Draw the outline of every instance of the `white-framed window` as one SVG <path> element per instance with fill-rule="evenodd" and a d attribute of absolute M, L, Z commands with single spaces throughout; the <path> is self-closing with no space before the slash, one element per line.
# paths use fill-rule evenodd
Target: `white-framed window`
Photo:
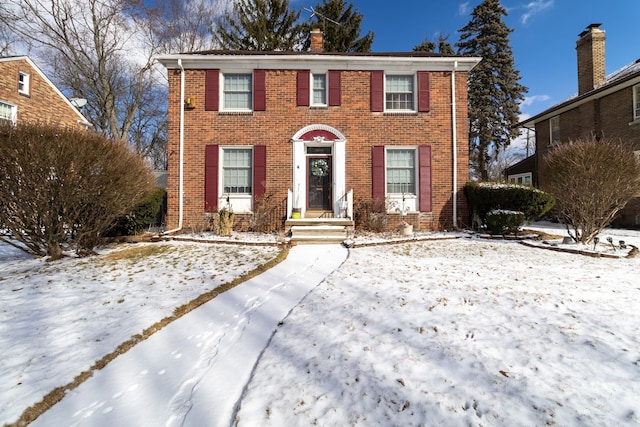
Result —
<path fill-rule="evenodd" d="M 531 171 L 526 173 L 511 175 L 509 175 L 508 180 L 511 184 L 512 183 L 527 185 L 531 185 L 532 183 L 532 175 Z"/>
<path fill-rule="evenodd" d="M 251 111 L 253 106 L 252 101 L 252 73 L 224 73 L 222 76 L 223 81 L 221 94 L 223 110 L 232 111 Z"/>
<path fill-rule="evenodd" d="M 22 94 L 29 95 L 30 91 L 30 76 L 28 73 L 20 71 L 19 73 L 18 80 L 18 92 Z"/>
<path fill-rule="evenodd" d="M 327 106 L 327 73 L 311 73 L 311 106 Z"/>
<path fill-rule="evenodd" d="M 554 145 L 558 143 L 560 140 L 560 118 L 559 116 L 555 116 L 551 118 L 550 118 L 549 122 L 550 130 L 550 145 Z"/>
<path fill-rule="evenodd" d="M 222 148 L 222 162 L 223 166 L 222 175 L 222 189 L 224 194 L 229 195 L 251 195 L 253 190 L 252 187 L 252 147 L 231 147 L 229 148 Z"/>
<path fill-rule="evenodd" d="M 386 190 L 387 194 L 413 195 L 417 195 L 417 150 L 414 148 L 406 148 L 387 148 L 386 153 Z"/>
<path fill-rule="evenodd" d="M 0 123 L 6 123 L 8 122 L 12 124 L 16 124 L 17 114 L 17 106 L 8 102 L 0 101 Z"/>
<path fill-rule="evenodd" d="M 636 120 L 640 119 L 640 84 L 638 84 L 633 87 L 633 94 L 634 116 L 634 120 Z"/>
<path fill-rule="evenodd" d="M 385 75 L 385 111 L 415 111 L 415 75 L 392 75 Z"/>

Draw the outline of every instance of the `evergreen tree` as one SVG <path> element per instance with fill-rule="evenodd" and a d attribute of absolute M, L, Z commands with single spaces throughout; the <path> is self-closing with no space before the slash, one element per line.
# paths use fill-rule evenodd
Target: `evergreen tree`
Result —
<path fill-rule="evenodd" d="M 353 3 L 347 5 L 345 1 L 341 0 L 324 0 L 322 4 L 319 4 L 314 7 L 315 13 L 313 22 L 305 24 L 306 38 L 304 45 L 305 50 L 309 49 L 310 45 L 310 39 L 309 32 L 314 28 L 320 28 L 324 35 L 324 50 L 328 52 L 370 52 L 374 37 L 374 33 L 370 31 L 364 36 L 360 37 L 361 31 L 360 27 L 363 19 L 363 15 L 353 8 Z"/>
<path fill-rule="evenodd" d="M 426 38 L 421 44 L 417 45 L 413 48 L 413 51 L 436 52 L 447 55 L 451 55 L 455 54 L 454 50 L 451 44 L 447 41 L 449 36 L 442 33 L 438 34 L 438 41 L 437 43 Z"/>
<path fill-rule="evenodd" d="M 241 0 L 234 3 L 233 8 L 233 13 L 222 17 L 220 21 L 218 31 L 213 35 L 222 49 L 262 51 L 287 51 L 299 49 L 301 40 L 301 26 L 296 23 L 300 15 L 299 11 L 290 10 L 288 0 Z"/>
<path fill-rule="evenodd" d="M 469 72 L 469 109 L 470 131 L 469 137 L 470 151 L 470 158 L 474 159 L 481 179 L 485 181 L 488 177 L 488 166 L 492 160 L 490 152 L 497 154 L 509 144 L 511 140 L 517 136 L 519 131 L 513 126 L 518 122 L 520 111 L 519 102 L 524 100 L 524 94 L 529 90 L 519 83 L 520 74 L 514 67 L 514 58 L 509 42 L 509 35 L 513 30 L 509 29 L 501 19 L 508 13 L 501 5 L 499 0 L 485 0 L 473 10 L 470 22 L 460 30 L 460 40 L 456 44 L 460 54 L 483 57 L 482 61 Z"/>

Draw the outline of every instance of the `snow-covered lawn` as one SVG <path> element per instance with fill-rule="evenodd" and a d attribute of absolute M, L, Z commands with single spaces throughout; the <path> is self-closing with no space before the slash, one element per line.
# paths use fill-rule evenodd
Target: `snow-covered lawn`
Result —
<path fill-rule="evenodd" d="M 515 241 L 490 241 L 464 237 L 452 240 L 431 240 L 351 249 L 345 262 L 307 295 L 281 323 L 255 367 L 234 419 L 239 426 L 375 425 L 518 426 L 544 425 L 581 426 L 640 425 L 638 398 L 640 394 L 640 257 L 625 259 L 594 258 L 527 247 Z M 160 253 L 135 258 L 106 255 L 95 258 L 48 263 L 30 259 L 0 244 L 0 345 L 4 353 L 0 363 L 0 423 L 15 421 L 22 411 L 56 386 L 63 385 L 132 335 L 171 313 L 173 308 L 275 256 L 277 248 L 230 246 L 180 242 L 155 243 Z M 640 247 L 640 232 L 610 232 L 614 238 Z M 176 383 L 173 390 L 158 390 L 157 399 L 149 395 L 145 404 L 150 408 L 163 397 L 177 393 L 182 383 Z M 207 425 L 207 419 L 192 416 L 204 412 L 195 407 L 182 425 Z M 87 419 L 79 424 L 101 426 L 100 421 Z M 138 426 L 150 425 L 138 417 Z M 96 403 L 110 398 L 95 397 Z"/>
<path fill-rule="evenodd" d="M 273 246 L 212 245 L 187 242 L 125 244 L 105 251 L 100 256 L 80 259 L 69 258 L 56 262 L 35 259 L 6 244 L 0 244 L 0 347 L 0 425 L 16 420 L 24 410 L 55 388 L 70 383 L 76 375 L 89 369 L 97 360 L 114 351 L 119 344 L 173 313 L 174 309 L 276 257 L 279 250 Z"/>

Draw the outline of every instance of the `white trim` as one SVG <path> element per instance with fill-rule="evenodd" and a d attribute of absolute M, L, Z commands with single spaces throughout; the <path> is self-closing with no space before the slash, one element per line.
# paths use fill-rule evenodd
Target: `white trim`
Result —
<path fill-rule="evenodd" d="M 248 72 L 245 70 L 238 70 L 240 71 L 232 70 L 221 70 L 219 74 L 219 88 L 220 86 L 219 95 L 219 112 L 252 112 L 254 103 L 254 77 L 253 72 Z M 250 83 L 249 95 L 250 95 L 248 108 L 227 108 L 225 105 L 225 96 L 226 92 L 224 87 L 226 75 L 235 75 L 240 75 L 249 76 L 251 85 Z"/>
<path fill-rule="evenodd" d="M 556 115 L 554 116 L 549 118 L 549 146 L 553 146 L 557 144 L 559 142 L 560 138 L 559 134 L 561 129 L 560 124 L 560 115 Z M 558 140 L 554 140 L 554 127 L 557 132 L 558 132 L 557 139 Z"/>
<path fill-rule="evenodd" d="M 508 175 L 506 180 L 510 183 L 520 184 L 527 185 L 532 185 L 532 173 L 530 172 L 526 172 L 524 173 Z M 528 182 L 524 181 L 528 178 Z M 522 180 L 520 181 L 522 182 L 518 182 L 518 179 Z"/>
<path fill-rule="evenodd" d="M 255 188 L 253 188 L 255 163 L 254 145 L 220 145 L 218 151 L 218 192 L 219 196 L 218 201 L 218 210 L 229 206 L 234 213 L 249 213 L 253 211 L 253 196 L 255 192 Z M 251 152 L 251 163 L 249 167 L 250 173 L 250 183 L 252 188 L 250 193 L 228 193 L 224 191 L 224 172 L 225 168 L 224 161 L 224 152 L 231 149 L 236 150 L 247 150 Z"/>
<path fill-rule="evenodd" d="M 389 145 L 385 145 L 385 152 L 384 179 L 385 193 L 388 203 L 387 210 L 391 213 L 399 213 L 405 215 L 409 212 L 414 212 L 418 211 L 419 196 L 419 148 L 415 146 Z M 388 174 L 389 152 L 400 150 L 414 151 L 414 159 L 413 172 L 414 178 L 415 192 L 399 193 L 389 193 L 387 189 L 388 187 Z"/>
<path fill-rule="evenodd" d="M 417 80 L 417 73 L 388 72 L 384 72 L 384 81 L 383 85 L 384 97 L 383 103 L 384 109 L 384 113 L 416 113 L 417 111 L 418 94 L 417 87 L 418 83 Z M 392 76 L 411 77 L 413 81 L 412 82 L 412 108 L 408 109 L 391 109 L 387 108 L 387 76 Z"/>
<path fill-rule="evenodd" d="M 328 107 L 329 101 L 329 82 L 328 71 L 310 71 L 309 76 L 310 80 L 309 84 L 310 90 L 310 100 L 309 105 L 313 108 L 319 108 Z M 314 75 L 323 75 L 325 78 L 325 84 L 324 93 L 325 103 L 314 103 L 314 91 L 315 93 L 314 84 Z"/>
<path fill-rule="evenodd" d="M 25 95 L 30 95 L 30 74 L 24 71 L 19 70 L 18 75 L 19 73 L 18 80 L 18 93 Z"/>
<path fill-rule="evenodd" d="M 370 71 L 383 69 L 409 73 L 414 73 L 418 71 L 451 71 L 456 63 L 459 71 L 468 71 L 481 61 L 481 57 L 436 57 L 414 56 L 410 53 L 406 53 L 407 56 L 376 54 L 358 56 L 354 55 L 319 55 L 301 54 L 283 55 L 273 54 L 269 55 L 215 54 L 180 54 L 160 55 L 155 58 L 164 66 L 169 69 L 176 68 L 178 58 L 182 59 L 183 67 L 191 69 L 219 69 L 230 67 L 246 70 L 252 70 L 257 68 L 270 69 L 304 70 L 317 69 L 337 69 L 347 71 Z"/>
<path fill-rule="evenodd" d="M 634 121 L 640 119 L 640 84 L 636 84 L 638 85 L 633 86 L 633 117 Z"/>
<path fill-rule="evenodd" d="M 330 146 L 332 149 L 332 200 L 333 216 L 338 217 L 346 215 L 343 205 L 343 199 L 346 193 L 346 139 L 344 135 L 333 127 L 322 124 L 313 124 L 298 130 L 290 140 L 293 145 L 293 173 L 292 208 L 300 208 L 302 218 L 306 212 L 307 198 L 307 190 L 306 186 L 307 174 L 307 146 Z M 314 130 L 324 130 L 335 135 L 337 139 L 330 141 L 308 141 L 300 139 L 304 134 Z"/>
<path fill-rule="evenodd" d="M 18 105 L 15 104 L 11 102 L 3 100 L 0 99 L 0 103 L 4 104 L 8 106 L 10 111 L 10 116 L 8 120 L 15 125 L 17 121 L 17 117 Z M 0 120 L 2 119 L 1 117 Z"/>

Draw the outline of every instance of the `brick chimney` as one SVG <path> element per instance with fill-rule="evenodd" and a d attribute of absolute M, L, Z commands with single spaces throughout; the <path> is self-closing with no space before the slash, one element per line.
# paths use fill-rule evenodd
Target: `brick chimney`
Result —
<path fill-rule="evenodd" d="M 595 23 L 588 26 L 586 30 L 579 34 L 579 38 L 576 44 L 578 75 L 578 83 L 579 95 L 590 91 L 604 83 L 606 77 L 605 62 L 605 31 L 599 28 L 601 24 Z"/>
<path fill-rule="evenodd" d="M 323 52 L 324 48 L 323 47 L 323 32 L 318 28 L 314 28 L 310 33 L 310 52 Z"/>

